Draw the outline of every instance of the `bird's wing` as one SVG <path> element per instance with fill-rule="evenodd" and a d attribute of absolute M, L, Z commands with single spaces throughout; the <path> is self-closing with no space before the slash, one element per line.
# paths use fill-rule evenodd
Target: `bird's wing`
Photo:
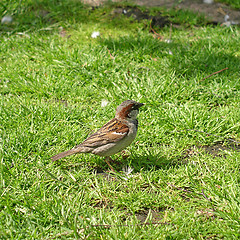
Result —
<path fill-rule="evenodd" d="M 107 123 L 95 133 L 89 136 L 84 142 L 77 146 L 76 147 L 76 148 L 80 146 L 91 147 L 95 148 L 109 143 L 113 143 L 118 141 L 122 139 L 127 136 L 129 131 L 129 127 L 127 125 L 115 118 L 114 118 Z"/>

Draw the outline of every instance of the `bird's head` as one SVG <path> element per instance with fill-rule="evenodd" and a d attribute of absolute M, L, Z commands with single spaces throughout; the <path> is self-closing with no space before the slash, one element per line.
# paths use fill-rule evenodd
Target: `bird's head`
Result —
<path fill-rule="evenodd" d="M 135 120 L 139 112 L 139 108 L 145 104 L 141 103 L 140 103 L 133 100 L 126 100 L 119 105 L 116 110 L 116 115 L 114 116 L 118 119 L 133 120 Z"/>

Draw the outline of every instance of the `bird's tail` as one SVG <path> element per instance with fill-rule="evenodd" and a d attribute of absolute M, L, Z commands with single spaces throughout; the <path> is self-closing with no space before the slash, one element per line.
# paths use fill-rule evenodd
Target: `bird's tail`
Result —
<path fill-rule="evenodd" d="M 63 152 L 60 153 L 51 157 L 52 161 L 55 161 L 64 157 L 77 153 L 78 151 L 75 150 L 77 149 L 73 149 Z"/>

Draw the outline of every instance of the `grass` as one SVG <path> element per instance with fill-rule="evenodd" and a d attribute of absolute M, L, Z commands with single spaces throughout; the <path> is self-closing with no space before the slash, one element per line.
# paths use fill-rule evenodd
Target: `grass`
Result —
<path fill-rule="evenodd" d="M 238 9 L 240 9 L 240 2 L 237 0 L 217 0 L 217 2 L 221 2 L 230 6 L 233 8 Z"/>
<path fill-rule="evenodd" d="M 108 7 L 93 10 L 77 1 L 62 1 L 60 6 L 54 1 L 33 1 L 27 0 L 16 7 L 14 2 L 4 5 L 8 11 L 17 8 L 12 25 L 1 25 L 0 61 L 1 123 L 0 127 L 1 145 L 0 184 L 0 233 L 1 239 L 188 239 L 239 239 L 240 215 L 239 160 L 240 154 L 238 145 L 228 139 L 240 140 L 239 110 L 240 88 L 239 76 L 240 34 L 239 28 L 209 27 L 211 26 L 173 28 L 171 42 L 166 41 L 169 37 L 169 26 L 156 30 L 164 39 L 156 39 L 149 31 L 149 21 L 136 22 L 123 16 L 112 16 L 112 9 Z M 139 131 L 136 141 L 126 149 L 127 158 L 122 159 L 121 153 L 113 157 L 118 159 L 113 165 L 120 172 L 116 175 L 107 176 L 108 167 L 102 158 L 92 155 L 75 155 L 51 164 L 50 157 L 58 152 L 70 149 L 114 116 L 116 106 L 126 99 L 132 99 L 147 103 L 139 115 Z M 122 167 L 130 167 L 134 169 L 127 179 Z M 100 31 L 102 37 L 95 39 L 91 38 L 92 31 Z M 225 71 L 203 80 L 207 75 L 227 67 Z M 102 100 L 108 101 L 107 107 L 101 107 Z M 62 37 L 60 26 L 66 30 L 66 35 Z M 40 14 L 43 10 L 49 12 L 44 17 Z"/>

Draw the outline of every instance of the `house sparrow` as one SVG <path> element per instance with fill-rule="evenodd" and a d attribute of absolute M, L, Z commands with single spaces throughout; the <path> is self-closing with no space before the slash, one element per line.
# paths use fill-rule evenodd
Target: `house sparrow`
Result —
<path fill-rule="evenodd" d="M 91 153 L 97 155 L 106 157 L 105 161 L 113 172 L 114 170 L 108 160 L 111 160 L 110 156 L 119 152 L 125 148 L 132 143 L 135 138 L 137 133 L 138 123 L 136 118 L 139 112 L 139 108 L 145 104 L 130 100 L 126 100 L 117 107 L 116 112 L 115 118 L 112 119 L 96 132 L 88 137 L 86 140 L 72 149 L 58 154 L 50 158 L 55 161 L 61 158 L 77 153 Z"/>

